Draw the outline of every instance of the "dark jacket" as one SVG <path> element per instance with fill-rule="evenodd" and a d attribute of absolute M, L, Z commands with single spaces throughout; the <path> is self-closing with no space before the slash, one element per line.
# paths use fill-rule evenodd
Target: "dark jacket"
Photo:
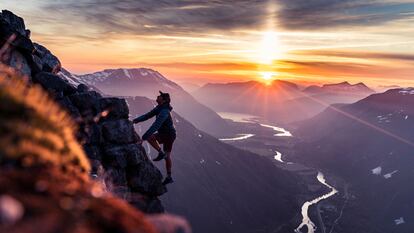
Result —
<path fill-rule="evenodd" d="M 170 113 L 172 109 L 172 107 L 168 104 L 163 104 L 157 106 L 149 112 L 145 114 L 134 119 L 135 124 L 136 123 L 140 122 L 145 121 L 155 116 L 156 116 L 156 120 L 155 121 L 142 137 L 143 141 L 147 139 L 153 134 L 157 131 L 158 131 L 158 133 L 163 135 L 176 137 L 176 132 L 172 118 Z"/>

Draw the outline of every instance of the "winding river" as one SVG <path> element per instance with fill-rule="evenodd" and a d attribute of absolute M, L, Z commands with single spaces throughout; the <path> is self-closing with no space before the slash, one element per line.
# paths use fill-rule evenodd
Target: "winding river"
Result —
<path fill-rule="evenodd" d="M 282 128 L 275 126 L 264 124 L 260 124 L 262 127 L 271 128 L 275 131 L 278 133 L 274 134 L 274 136 L 283 137 L 290 137 L 293 135 L 290 132 L 283 128 Z"/>
<path fill-rule="evenodd" d="M 302 206 L 301 211 L 302 217 L 302 221 L 300 225 L 294 230 L 297 233 L 302 233 L 302 229 L 305 225 L 307 229 L 307 233 L 314 233 L 316 229 L 316 225 L 312 221 L 309 216 L 309 207 L 316 204 L 321 201 L 329 198 L 339 192 L 335 188 L 327 183 L 324 176 L 322 172 L 318 171 L 318 173 L 316 177 L 319 182 L 323 185 L 332 190 L 328 193 L 306 202 Z M 293 135 L 287 130 L 283 128 L 266 124 L 260 124 L 260 126 L 272 129 L 277 132 L 273 135 L 276 137 L 292 137 Z M 252 134 L 238 134 L 238 137 L 219 139 L 222 141 L 234 141 L 245 140 L 256 135 Z M 275 151 L 276 155 L 273 158 L 279 162 L 285 163 L 282 158 L 282 153 Z M 248 120 L 243 119 L 243 122 L 248 122 Z M 294 163 L 288 162 L 287 165 L 290 165 Z"/>
<path fill-rule="evenodd" d="M 317 203 L 334 195 L 338 192 L 335 188 L 328 184 L 325 179 L 323 173 L 319 172 L 318 172 L 317 176 L 317 180 L 322 184 L 331 189 L 332 190 L 328 193 L 314 199 L 310 201 L 305 202 L 302 207 L 301 209 L 302 217 L 303 217 L 302 222 L 295 230 L 295 232 L 299 233 L 303 232 L 300 230 L 305 226 L 307 227 L 308 233 L 314 233 L 316 229 L 316 227 L 309 217 L 308 214 L 309 207 Z"/>

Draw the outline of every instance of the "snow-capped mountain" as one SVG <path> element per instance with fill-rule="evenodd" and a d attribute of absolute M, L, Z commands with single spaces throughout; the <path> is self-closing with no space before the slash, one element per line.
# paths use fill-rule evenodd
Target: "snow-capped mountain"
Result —
<path fill-rule="evenodd" d="M 108 69 L 90 74 L 76 75 L 66 71 L 61 72 L 61 76 L 71 83 L 75 85 L 82 83 L 91 86 L 95 87 L 105 94 L 109 95 L 126 97 L 131 96 L 143 96 L 154 100 L 159 94 L 159 90 L 170 93 L 174 110 L 187 119 L 200 129 L 217 136 L 231 134 L 231 130 L 226 121 L 220 117 L 217 113 L 196 101 L 193 97 L 180 86 L 167 78 L 155 70 L 144 68 L 125 69 L 121 68 L 119 69 Z"/>
<path fill-rule="evenodd" d="M 67 69 L 62 68 L 60 72 L 58 74 L 62 79 L 67 81 L 68 82 L 73 86 L 75 87 L 79 85 L 80 84 L 85 84 L 82 79 L 66 70 Z"/>
<path fill-rule="evenodd" d="M 156 83 L 162 88 L 169 90 L 183 90 L 179 85 L 169 80 L 155 70 L 143 68 L 137 68 L 127 69 L 122 68 L 118 69 L 108 69 L 90 74 L 82 75 L 75 75 L 81 82 L 101 87 L 105 85 L 122 85 L 123 83 L 127 84 L 133 82 L 138 82 L 141 84 L 152 84 Z"/>

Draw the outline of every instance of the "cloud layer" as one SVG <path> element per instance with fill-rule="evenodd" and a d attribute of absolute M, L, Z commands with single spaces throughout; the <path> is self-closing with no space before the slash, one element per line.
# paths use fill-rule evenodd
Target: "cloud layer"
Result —
<path fill-rule="evenodd" d="M 414 13 L 414 4 L 407 1 L 347 0 L 239 0 L 232 1 L 220 0 L 200 0 L 196 1 L 192 0 L 185 1 L 181 0 L 139 0 L 122 0 L 118 1 L 112 0 L 90 0 L 82 1 L 68 0 L 66 1 L 51 1 L 42 6 L 50 13 L 65 17 L 69 20 L 82 22 L 97 27 L 103 32 L 120 32 L 138 34 L 163 34 L 172 33 L 176 34 L 194 32 L 200 33 L 212 31 L 224 31 L 240 29 L 259 29 L 264 26 L 269 19 L 275 21 L 280 26 L 288 30 L 329 28 L 341 26 L 358 26 L 375 25 L 413 16 L 409 13 Z M 273 12 L 269 10 L 272 5 L 277 9 Z"/>

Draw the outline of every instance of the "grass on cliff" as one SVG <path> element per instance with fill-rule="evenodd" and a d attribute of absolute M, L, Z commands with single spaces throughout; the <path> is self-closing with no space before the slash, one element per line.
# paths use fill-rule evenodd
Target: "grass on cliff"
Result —
<path fill-rule="evenodd" d="M 75 170 L 87 174 L 90 169 L 89 161 L 74 136 L 76 128 L 69 115 L 56 104 L 40 86 L 30 84 L 21 76 L 9 68 L 4 66 L 0 66 L 0 164 L 17 164 L 23 167 L 47 165 L 57 166 L 66 171 Z"/>

